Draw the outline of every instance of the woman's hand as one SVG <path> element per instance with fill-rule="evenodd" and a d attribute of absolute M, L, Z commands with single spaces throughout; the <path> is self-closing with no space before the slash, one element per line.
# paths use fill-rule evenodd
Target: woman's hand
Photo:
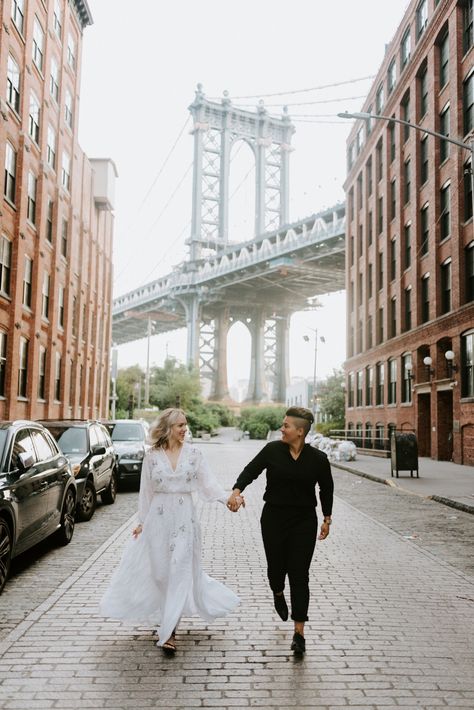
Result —
<path fill-rule="evenodd" d="M 245 499 L 236 488 L 232 493 L 227 502 L 227 508 L 232 512 L 237 512 L 241 506 L 245 507 Z"/>
<path fill-rule="evenodd" d="M 135 540 L 141 534 L 142 530 L 142 526 L 140 523 L 138 526 L 133 529 L 132 534 Z"/>
<path fill-rule="evenodd" d="M 323 540 L 327 538 L 329 534 L 330 530 L 330 522 L 328 521 L 323 521 L 321 525 L 320 532 L 320 533 L 318 537 L 319 540 Z"/>

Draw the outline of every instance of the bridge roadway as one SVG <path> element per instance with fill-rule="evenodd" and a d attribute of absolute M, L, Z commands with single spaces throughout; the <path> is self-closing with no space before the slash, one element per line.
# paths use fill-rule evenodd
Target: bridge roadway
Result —
<path fill-rule="evenodd" d="M 345 289 L 345 206 L 341 203 L 329 209 L 246 242 L 227 245 L 209 259 L 203 258 L 194 262 L 186 261 L 177 266 L 173 272 L 115 299 L 113 305 L 112 333 L 113 343 L 120 344 L 146 337 L 149 318 L 154 322 L 153 333 L 162 333 L 189 326 L 189 297 L 198 298 L 201 321 L 212 320 L 225 306 L 229 317 L 235 320 L 245 319 L 253 309 L 263 308 L 267 319 L 282 313 L 286 315 L 308 307 L 308 299 L 322 294 Z"/>

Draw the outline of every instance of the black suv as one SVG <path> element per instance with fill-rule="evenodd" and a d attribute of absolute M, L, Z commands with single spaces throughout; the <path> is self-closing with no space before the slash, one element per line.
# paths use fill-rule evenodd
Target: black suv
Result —
<path fill-rule="evenodd" d="M 41 422 L 46 426 L 71 464 L 73 473 L 76 479 L 78 492 L 77 519 L 81 521 L 89 521 L 95 512 L 97 501 L 97 495 L 101 495 L 102 503 L 111 504 L 115 502 L 117 490 L 116 463 L 116 455 L 107 429 L 99 421 L 85 420 L 45 420 Z"/>
<path fill-rule="evenodd" d="M 56 534 L 58 542 L 65 545 L 70 542 L 74 532 L 76 499 L 76 484 L 68 461 L 48 431 L 36 422 L 24 421 L 4 422 L 0 423 L 0 593 L 8 576 L 11 559 L 52 534 Z"/>
<path fill-rule="evenodd" d="M 136 420 L 111 420 L 104 423 L 110 434 L 115 451 L 117 455 L 118 465 L 118 479 L 119 483 L 127 481 L 139 481 L 141 473 L 143 459 L 148 446 L 146 443 L 147 433 L 143 422 Z"/>

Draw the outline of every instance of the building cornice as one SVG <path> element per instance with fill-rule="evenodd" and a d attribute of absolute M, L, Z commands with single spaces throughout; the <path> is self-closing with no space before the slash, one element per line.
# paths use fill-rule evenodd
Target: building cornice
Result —
<path fill-rule="evenodd" d="M 73 3 L 76 9 L 77 15 L 81 23 L 82 29 L 89 25 L 93 25 L 93 20 L 92 16 L 87 0 L 73 0 Z"/>

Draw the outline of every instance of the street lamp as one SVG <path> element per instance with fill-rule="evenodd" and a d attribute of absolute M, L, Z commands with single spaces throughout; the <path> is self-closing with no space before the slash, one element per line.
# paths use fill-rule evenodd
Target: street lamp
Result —
<path fill-rule="evenodd" d="M 470 171 L 471 175 L 472 201 L 473 221 L 474 219 L 474 136 L 470 137 L 467 142 L 447 136 L 402 119 L 366 112 L 344 112 L 336 114 L 341 118 L 370 120 L 373 119 L 384 120 L 397 123 L 411 127 L 423 133 L 428 134 L 458 146 L 470 152 L 471 156 L 471 167 Z"/>
<path fill-rule="evenodd" d="M 314 357 L 313 380 L 312 407 L 313 416 L 315 427 L 318 423 L 317 406 L 317 387 L 316 383 L 317 365 L 318 332 L 318 329 L 309 328 L 309 330 L 313 331 L 315 335 L 314 346 Z M 303 338 L 308 343 L 310 339 L 308 335 L 304 335 Z M 325 342 L 325 338 L 320 335 L 319 340 L 323 343 Z"/>

